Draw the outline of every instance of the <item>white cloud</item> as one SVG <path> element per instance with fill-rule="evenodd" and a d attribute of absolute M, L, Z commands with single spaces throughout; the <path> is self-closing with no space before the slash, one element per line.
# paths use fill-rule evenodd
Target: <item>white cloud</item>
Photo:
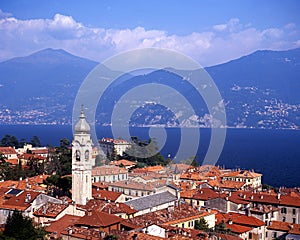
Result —
<path fill-rule="evenodd" d="M 239 19 L 234 18 L 225 23 L 211 26 L 211 29 L 205 32 L 194 32 L 185 36 L 171 35 L 165 31 L 159 30 L 147 30 L 143 27 L 139 27 L 132 29 L 115 29 L 93 28 L 87 26 L 77 21 L 72 17 L 59 14 L 56 14 L 53 19 L 38 19 L 22 20 L 14 18 L 9 14 L 5 13 L 0 10 L 0 48 L 1 54 L 0 60 L 4 60 L 17 56 L 23 56 L 44 48 L 61 48 L 76 55 L 100 61 L 117 53 L 123 51 L 136 48 L 149 47 L 159 47 L 177 50 L 194 58 L 203 66 L 212 65 L 228 61 L 259 49 L 269 49 L 280 50 L 299 46 L 299 34 L 294 23 L 289 23 L 280 28 L 271 28 L 259 30 L 248 24 L 242 24 Z"/>
<path fill-rule="evenodd" d="M 12 16 L 12 14 L 10 13 L 3 12 L 0 8 L 0 19 L 5 18 Z"/>

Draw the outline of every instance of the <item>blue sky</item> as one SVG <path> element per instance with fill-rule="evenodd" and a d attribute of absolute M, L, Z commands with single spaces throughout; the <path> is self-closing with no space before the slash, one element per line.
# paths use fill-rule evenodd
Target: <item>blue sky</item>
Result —
<path fill-rule="evenodd" d="M 281 1 L 276 0 L 262 1 L 253 0 L 237 1 L 214 0 L 206 1 L 195 0 L 183 1 L 170 0 L 160 1 L 139 1 L 93 0 L 89 1 L 35 0 L 28 1 L 22 0 L 1 0 L 0 5 L 0 61 L 19 56 L 23 56 L 47 47 L 62 48 L 73 54 L 99 61 L 120 52 L 135 48 L 146 47 L 159 47 L 177 50 L 192 57 L 204 66 L 217 64 L 228 61 L 261 49 L 283 50 L 300 47 L 300 16 L 300 1 Z"/>

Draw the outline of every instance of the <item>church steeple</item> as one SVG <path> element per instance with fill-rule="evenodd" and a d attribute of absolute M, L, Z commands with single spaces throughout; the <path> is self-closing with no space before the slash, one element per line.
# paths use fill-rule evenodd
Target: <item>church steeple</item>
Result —
<path fill-rule="evenodd" d="M 83 107 L 82 108 L 81 113 L 78 121 L 75 126 L 75 131 L 74 138 L 72 144 L 72 200 L 77 204 L 85 205 L 87 201 L 92 198 L 92 182 L 91 178 L 92 166 L 92 142 L 90 132 L 90 127 L 86 119 L 84 112 Z"/>
<path fill-rule="evenodd" d="M 82 106 L 82 107 L 80 115 L 79 120 L 76 124 L 74 129 L 76 134 L 81 133 L 90 133 L 90 127 L 86 120 L 86 117 L 85 117 L 83 105 Z"/>

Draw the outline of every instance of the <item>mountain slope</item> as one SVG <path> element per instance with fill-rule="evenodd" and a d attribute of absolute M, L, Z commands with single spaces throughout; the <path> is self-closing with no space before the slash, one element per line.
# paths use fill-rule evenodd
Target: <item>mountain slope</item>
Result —
<path fill-rule="evenodd" d="M 259 51 L 224 64 L 214 66 L 206 68 L 218 87 L 226 105 L 227 125 L 231 127 L 276 128 L 300 128 L 300 48 L 286 51 Z M 8 124 L 28 123 L 35 124 L 70 124 L 74 100 L 81 83 L 87 75 L 98 63 L 74 56 L 62 50 L 45 49 L 26 57 L 16 58 L 0 63 L 0 93 L 2 97 L 0 108 L 0 122 Z M 209 119 L 207 110 L 201 101 L 195 100 L 189 87 L 185 86 L 181 78 L 166 70 L 160 70 L 138 76 L 125 76 L 114 82 L 111 88 L 106 91 L 106 102 L 102 103 L 98 108 L 96 117 L 99 124 L 110 124 L 111 113 L 115 103 L 128 91 L 141 84 L 150 83 L 159 83 L 177 88 L 180 93 L 195 107 L 197 116 L 187 116 L 187 125 L 197 122 L 206 123 Z M 175 117 L 180 106 L 180 102 L 174 101 L 175 111 L 171 114 L 169 109 L 165 109 L 152 103 L 148 106 L 142 106 L 135 111 L 130 121 L 132 125 L 139 126 L 147 124 L 164 124 L 171 126 L 177 123 Z M 171 99 L 175 96 L 171 94 L 163 96 Z"/>
<path fill-rule="evenodd" d="M 70 107 L 74 101 L 75 95 L 80 85 L 86 76 L 97 64 L 96 62 L 71 55 L 63 50 L 46 49 L 25 57 L 16 58 L 0 63 L 0 93 L 2 97 L 2 109 L 7 109 L 15 113 L 19 111 L 19 115 L 30 113 L 34 115 L 30 122 L 39 116 L 31 111 L 44 112 L 47 110 L 46 116 L 56 111 L 56 116 L 51 117 L 47 120 L 42 117 L 41 121 L 54 121 L 63 115 L 66 119 L 66 112 L 69 116 L 71 113 Z"/>

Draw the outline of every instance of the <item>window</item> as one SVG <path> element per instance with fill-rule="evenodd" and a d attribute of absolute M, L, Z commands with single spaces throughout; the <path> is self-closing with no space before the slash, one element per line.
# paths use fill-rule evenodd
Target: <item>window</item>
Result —
<path fill-rule="evenodd" d="M 295 215 L 296 215 L 296 209 L 292 209 L 292 214 Z"/>
<path fill-rule="evenodd" d="M 80 151 L 78 150 L 76 150 L 75 155 L 76 160 L 79 161 L 80 161 Z"/>
<path fill-rule="evenodd" d="M 182 223 L 182 228 L 184 228 L 184 223 Z"/>
<path fill-rule="evenodd" d="M 252 234 L 253 233 L 249 232 L 249 239 L 252 239 Z"/>
<path fill-rule="evenodd" d="M 284 206 L 281 210 L 281 213 L 286 214 L 287 212 L 287 210 Z"/>
<path fill-rule="evenodd" d="M 89 159 L 89 151 L 87 149 L 85 152 L 85 160 L 88 161 Z"/>
<path fill-rule="evenodd" d="M 286 221 L 286 217 L 283 217 L 282 220 L 284 223 Z"/>
<path fill-rule="evenodd" d="M 294 225 L 296 222 L 296 218 L 293 218 L 292 221 Z"/>
<path fill-rule="evenodd" d="M 266 239 L 268 236 L 268 231 L 266 231 L 266 235 L 265 233 Z"/>

